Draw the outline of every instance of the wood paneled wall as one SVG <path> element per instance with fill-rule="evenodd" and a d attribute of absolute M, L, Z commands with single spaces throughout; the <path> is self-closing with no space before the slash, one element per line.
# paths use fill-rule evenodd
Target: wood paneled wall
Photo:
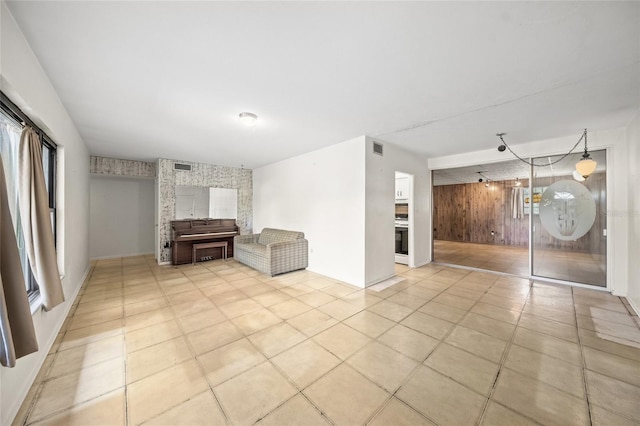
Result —
<path fill-rule="evenodd" d="M 504 220 L 504 210 L 501 208 L 504 203 L 502 186 L 502 182 L 491 182 L 487 188 L 484 183 L 478 183 L 465 185 L 466 198 L 465 202 L 466 226 L 464 231 L 465 241 L 484 243 L 500 243 L 500 227 Z"/>
<path fill-rule="evenodd" d="M 528 246 L 528 216 L 518 219 L 513 219 L 511 213 L 511 189 L 516 186 L 514 181 L 496 181 L 490 182 L 488 187 L 483 183 L 474 183 L 439 186 L 433 187 L 434 223 L 434 238 L 443 240 L 495 244 Z M 521 180 L 523 186 L 529 185 L 527 180 Z"/>
<path fill-rule="evenodd" d="M 484 183 L 474 183 L 437 186 L 433 188 L 433 212 L 434 238 L 440 240 L 519 246 L 526 247 L 529 242 L 529 215 L 514 220 L 511 212 L 512 190 L 515 186 L 516 180 L 491 182 L 487 188 Z M 597 207 L 596 220 L 592 228 L 585 236 L 575 241 L 558 241 L 545 232 L 536 232 L 534 242 L 537 247 L 602 254 L 606 253 L 606 240 L 603 236 L 603 231 L 606 227 L 606 180 L 604 172 L 590 176 L 585 185 L 595 197 Z M 551 177 L 535 179 L 535 187 L 545 187 L 559 180 L 572 179 L 571 177 Z M 539 217 L 534 214 L 534 224 L 537 230 L 541 228 Z M 528 187 L 529 183 L 527 179 L 520 180 L 523 187 Z"/>
<path fill-rule="evenodd" d="M 465 221 L 466 211 L 466 184 L 455 185 L 437 186 L 433 188 L 433 215 L 434 239 L 453 241 L 465 241 L 465 235 L 466 225 Z"/>

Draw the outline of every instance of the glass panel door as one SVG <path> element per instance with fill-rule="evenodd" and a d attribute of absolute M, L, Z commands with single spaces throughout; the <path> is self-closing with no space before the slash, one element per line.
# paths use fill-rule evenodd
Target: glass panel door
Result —
<path fill-rule="evenodd" d="M 516 159 L 503 162 L 477 165 L 432 171 L 433 197 L 433 261 L 506 273 L 521 276 L 530 276 L 529 247 L 529 216 L 524 214 L 522 197 L 525 188 L 529 186 L 530 167 L 522 161 Z"/>
<path fill-rule="evenodd" d="M 581 154 L 572 154 L 557 163 L 547 167 L 533 167 L 533 178 L 524 195 L 524 210 L 526 215 L 531 215 L 532 255 L 532 274 L 536 276 L 603 287 L 606 287 L 606 151 L 591 151 L 591 156 L 598 164 L 596 171 L 583 181 L 579 182 L 573 176 L 575 165 L 581 158 Z M 534 164 L 548 164 L 557 160 L 562 156 L 534 158 Z"/>

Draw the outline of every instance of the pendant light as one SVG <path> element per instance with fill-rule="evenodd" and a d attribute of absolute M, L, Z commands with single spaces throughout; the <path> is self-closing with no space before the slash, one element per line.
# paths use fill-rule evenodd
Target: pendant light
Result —
<path fill-rule="evenodd" d="M 590 155 L 587 148 L 587 133 L 586 128 L 583 134 L 584 138 L 584 152 L 580 161 L 576 165 L 576 170 L 581 177 L 586 178 L 595 171 L 597 166 L 597 162 L 591 159 Z"/>
<path fill-rule="evenodd" d="M 592 159 L 588 151 L 587 144 L 587 129 L 584 129 L 583 133 L 580 138 L 568 153 L 564 154 L 557 160 L 543 164 L 537 164 L 529 161 L 517 155 L 505 141 L 503 137 L 507 133 L 498 133 L 497 136 L 501 139 L 502 144 L 498 146 L 498 151 L 503 152 L 507 150 L 518 159 L 531 166 L 538 167 L 552 166 L 563 160 L 574 151 L 584 138 L 584 152 L 580 161 L 576 164 L 576 168 L 573 174 L 577 181 L 579 176 L 584 180 L 596 170 L 597 162 Z"/>

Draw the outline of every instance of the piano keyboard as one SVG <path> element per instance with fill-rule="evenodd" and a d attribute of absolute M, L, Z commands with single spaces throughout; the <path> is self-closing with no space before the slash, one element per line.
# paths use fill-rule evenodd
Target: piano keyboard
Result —
<path fill-rule="evenodd" d="M 191 240 L 207 238 L 225 237 L 238 235 L 238 232 L 234 231 L 229 232 L 215 232 L 211 233 L 191 234 L 181 235 L 177 237 L 177 240 Z"/>

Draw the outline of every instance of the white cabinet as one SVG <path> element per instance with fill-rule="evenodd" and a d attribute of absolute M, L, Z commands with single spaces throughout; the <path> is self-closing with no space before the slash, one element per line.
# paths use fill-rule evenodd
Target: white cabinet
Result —
<path fill-rule="evenodd" d="M 404 200 L 408 200 L 409 196 L 409 181 L 408 177 L 400 177 L 396 179 L 396 183 L 395 187 L 396 191 L 395 198 L 397 201 Z"/>

